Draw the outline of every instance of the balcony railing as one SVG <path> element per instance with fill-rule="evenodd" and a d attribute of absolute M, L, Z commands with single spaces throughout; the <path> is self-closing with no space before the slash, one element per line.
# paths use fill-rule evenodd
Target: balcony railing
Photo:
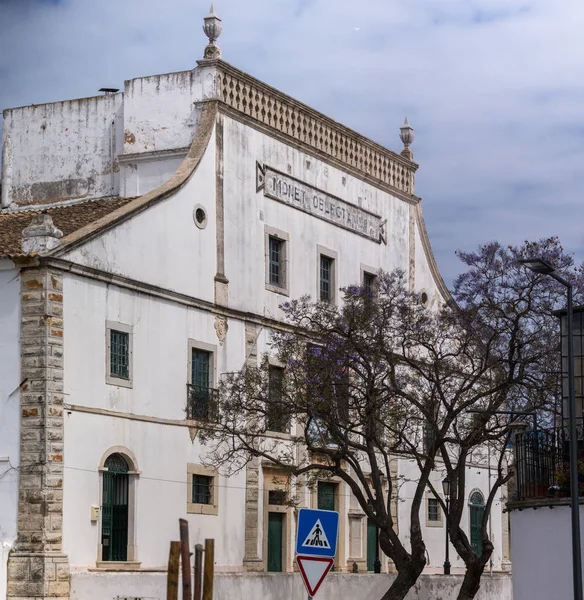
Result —
<path fill-rule="evenodd" d="M 218 413 L 218 397 L 217 390 L 212 388 L 187 384 L 187 419 L 191 420 L 212 421 L 217 421 Z"/>
<path fill-rule="evenodd" d="M 570 442 L 569 426 L 552 429 L 545 429 L 516 433 L 514 443 L 516 482 L 516 500 L 522 500 L 555 497 L 568 497 L 570 493 L 570 473 L 569 464 Z M 584 496 L 584 431 L 582 425 L 578 425 L 577 430 L 578 465 L 580 485 L 580 496 Z"/>

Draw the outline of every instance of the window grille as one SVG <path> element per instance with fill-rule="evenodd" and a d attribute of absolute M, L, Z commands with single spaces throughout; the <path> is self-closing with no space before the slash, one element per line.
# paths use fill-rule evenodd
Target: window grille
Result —
<path fill-rule="evenodd" d="M 330 302 L 332 299 L 332 276 L 333 260 L 332 258 L 322 255 L 320 257 L 320 300 L 324 302 Z"/>
<path fill-rule="evenodd" d="M 274 286 L 283 287 L 284 283 L 283 278 L 283 267 L 282 263 L 283 255 L 283 241 L 271 236 L 269 238 L 269 283 Z"/>
<path fill-rule="evenodd" d="M 129 333 L 111 329 L 110 332 L 110 374 L 112 377 L 116 377 L 124 379 L 129 379 Z"/>
<path fill-rule="evenodd" d="M 213 477 L 201 475 L 193 475 L 192 486 L 192 502 L 194 503 L 210 505 L 212 501 Z"/>
<path fill-rule="evenodd" d="M 440 521 L 440 509 L 438 500 L 435 498 L 428 498 L 428 521 L 435 522 Z"/>

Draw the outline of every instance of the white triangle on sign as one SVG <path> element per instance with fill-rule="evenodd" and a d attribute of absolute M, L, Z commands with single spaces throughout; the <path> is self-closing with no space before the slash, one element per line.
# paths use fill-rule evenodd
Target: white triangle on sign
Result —
<path fill-rule="evenodd" d="M 309 556 L 297 556 L 296 559 L 299 569 L 309 595 L 311 598 L 315 595 L 326 576 L 332 567 L 334 562 L 332 558 L 325 558 Z"/>
<path fill-rule="evenodd" d="M 306 537 L 301 547 L 315 548 L 330 549 L 331 547 L 329 543 L 325 532 L 322 526 L 320 519 L 318 519 Z"/>

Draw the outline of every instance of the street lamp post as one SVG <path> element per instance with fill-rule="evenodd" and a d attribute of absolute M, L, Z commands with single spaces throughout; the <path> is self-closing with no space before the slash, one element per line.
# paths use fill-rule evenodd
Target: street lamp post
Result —
<path fill-rule="evenodd" d="M 442 482 L 444 497 L 445 495 L 446 509 L 445 519 L 446 529 L 446 543 L 445 550 L 444 573 L 446 575 L 450 575 L 451 569 L 451 565 L 449 559 L 449 507 L 450 485 L 450 481 L 447 476 Z"/>
<path fill-rule="evenodd" d="M 567 318 L 568 340 L 568 386 L 569 394 L 570 468 L 571 508 L 572 542 L 573 576 L 574 600 L 583 600 L 582 573 L 580 535 L 579 500 L 577 456 L 577 435 L 574 384 L 574 360 L 573 337 L 573 289 L 571 284 L 556 273 L 554 267 L 541 258 L 522 259 L 519 262 L 532 271 L 541 274 L 548 275 L 567 288 Z"/>

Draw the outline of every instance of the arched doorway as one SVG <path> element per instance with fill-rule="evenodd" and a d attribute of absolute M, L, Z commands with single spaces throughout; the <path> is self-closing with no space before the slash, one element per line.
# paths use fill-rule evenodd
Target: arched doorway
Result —
<path fill-rule="evenodd" d="M 127 561 L 128 543 L 128 525 L 129 467 L 125 458 L 120 453 L 114 453 L 107 458 L 104 464 L 106 469 L 103 473 L 102 508 L 101 512 L 102 524 L 102 561 Z"/>
<path fill-rule="evenodd" d="M 482 553 L 482 522 L 485 508 L 484 503 L 484 497 L 480 491 L 474 491 L 470 497 L 470 540 L 473 551 L 480 556 Z"/>

